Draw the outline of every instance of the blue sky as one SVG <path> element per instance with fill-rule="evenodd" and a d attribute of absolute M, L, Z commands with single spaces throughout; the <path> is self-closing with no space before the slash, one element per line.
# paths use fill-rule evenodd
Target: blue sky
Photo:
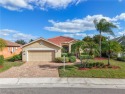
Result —
<path fill-rule="evenodd" d="M 18 39 L 23 39 L 27 41 L 30 39 L 35 39 L 41 37 L 47 38 L 51 38 L 57 36 L 67 36 L 72 37 L 77 39 L 81 39 L 86 36 L 93 36 L 99 32 L 95 30 L 95 28 L 93 22 L 94 19 L 98 19 L 104 18 L 111 22 L 112 22 L 118 26 L 119 28 L 113 30 L 116 36 L 114 37 L 122 36 L 125 32 L 125 0 L 0 0 L 0 37 L 6 39 L 14 41 Z M 102 35 L 109 36 L 108 34 L 104 34 Z M 111 38 L 113 38 L 112 35 Z"/>

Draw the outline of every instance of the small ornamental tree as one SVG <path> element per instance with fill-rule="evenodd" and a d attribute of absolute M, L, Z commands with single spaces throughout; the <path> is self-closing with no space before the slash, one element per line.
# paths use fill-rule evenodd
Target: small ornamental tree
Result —
<path fill-rule="evenodd" d="M 6 46 L 6 44 L 5 39 L 4 41 L 1 37 L 0 40 L 0 51 L 4 51 L 3 50 Z"/>

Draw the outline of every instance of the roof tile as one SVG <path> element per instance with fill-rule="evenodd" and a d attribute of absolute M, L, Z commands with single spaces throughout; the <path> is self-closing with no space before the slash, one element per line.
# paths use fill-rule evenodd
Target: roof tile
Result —
<path fill-rule="evenodd" d="M 60 46 L 61 46 L 61 43 L 71 42 L 72 41 L 76 39 L 74 39 L 69 37 L 59 36 L 57 37 L 48 39 L 48 41 L 52 42 Z"/>

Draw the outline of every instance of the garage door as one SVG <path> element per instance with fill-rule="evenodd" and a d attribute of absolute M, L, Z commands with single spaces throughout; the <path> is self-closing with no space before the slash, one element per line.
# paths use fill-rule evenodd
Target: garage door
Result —
<path fill-rule="evenodd" d="M 55 51 L 29 51 L 28 54 L 28 61 L 53 61 L 54 59 L 54 55 L 55 57 L 54 52 Z"/>

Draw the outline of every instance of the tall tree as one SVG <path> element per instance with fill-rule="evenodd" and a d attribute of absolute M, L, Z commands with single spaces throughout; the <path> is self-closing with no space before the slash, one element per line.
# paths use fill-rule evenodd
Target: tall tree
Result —
<path fill-rule="evenodd" d="M 30 38 L 29 43 L 35 40 L 31 39 Z"/>
<path fill-rule="evenodd" d="M 93 37 L 93 41 L 98 44 L 99 44 L 100 36 L 101 35 L 96 35 Z M 106 41 L 107 37 L 103 36 L 101 36 L 101 41 Z"/>
<path fill-rule="evenodd" d="M 19 44 L 23 45 L 26 44 L 26 41 L 25 41 L 21 39 L 22 40 L 18 40 L 14 42 Z"/>
<path fill-rule="evenodd" d="M 83 41 L 87 42 L 91 42 L 92 40 L 93 39 L 89 36 L 87 36 L 83 38 Z"/>
<path fill-rule="evenodd" d="M 100 36 L 99 43 L 99 47 L 100 45 L 99 49 L 100 53 L 100 58 L 101 56 L 101 39 L 102 31 L 104 33 L 108 33 L 112 35 L 114 35 L 113 31 L 112 30 L 113 28 L 117 28 L 117 26 L 110 22 L 109 23 L 106 19 L 102 19 L 99 21 L 98 22 L 95 18 L 94 23 L 95 27 L 97 31 L 99 31 Z"/>
<path fill-rule="evenodd" d="M 0 51 L 1 51 L 6 47 L 6 43 L 5 40 L 4 40 L 0 38 Z"/>

